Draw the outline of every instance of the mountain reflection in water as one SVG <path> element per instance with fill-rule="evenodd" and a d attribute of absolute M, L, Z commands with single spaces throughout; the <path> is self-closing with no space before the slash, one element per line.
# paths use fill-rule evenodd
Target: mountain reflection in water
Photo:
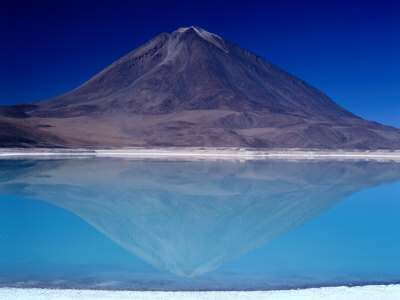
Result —
<path fill-rule="evenodd" d="M 380 162 L 303 161 L 299 162 L 277 161 L 272 160 L 239 162 L 213 161 L 143 161 L 116 159 L 61 159 L 57 160 L 26 160 L 0 161 L 0 193 L 45 201 L 66 209 L 78 215 L 113 241 L 141 258 L 158 269 L 167 270 L 179 276 L 194 277 L 213 270 L 225 263 L 234 260 L 319 216 L 339 201 L 358 191 L 381 184 L 400 180 L 400 165 Z"/>

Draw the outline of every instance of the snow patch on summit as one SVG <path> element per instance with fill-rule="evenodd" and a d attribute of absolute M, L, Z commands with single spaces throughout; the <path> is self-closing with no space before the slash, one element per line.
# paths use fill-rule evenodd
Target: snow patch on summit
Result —
<path fill-rule="evenodd" d="M 204 39 L 205 40 L 213 44 L 224 52 L 229 53 L 228 49 L 224 46 L 224 42 L 222 38 L 219 36 L 215 34 L 209 32 L 199 27 L 193 26 L 189 26 L 191 27 L 180 28 L 176 31 L 179 33 L 183 33 L 189 30 L 192 30 L 197 33 L 197 35 Z"/>

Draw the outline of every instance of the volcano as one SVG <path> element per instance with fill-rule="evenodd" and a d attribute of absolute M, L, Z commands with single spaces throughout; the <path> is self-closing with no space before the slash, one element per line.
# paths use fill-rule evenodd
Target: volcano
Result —
<path fill-rule="evenodd" d="M 304 148 L 315 149 L 400 149 L 400 130 L 362 119 L 337 104 L 320 91 L 258 56 L 214 34 L 197 27 L 179 28 L 170 34 L 163 33 L 116 61 L 75 90 L 48 100 L 17 105 L 0 107 L 0 146 L 5 147 L 159 147 L 163 146 L 196 147 Z"/>

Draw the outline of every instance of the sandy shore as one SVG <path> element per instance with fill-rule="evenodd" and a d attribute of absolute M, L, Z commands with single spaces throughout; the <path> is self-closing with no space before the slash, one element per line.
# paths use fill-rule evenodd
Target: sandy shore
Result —
<path fill-rule="evenodd" d="M 154 158 L 193 159 L 223 159 L 227 160 L 234 159 L 246 160 L 251 159 L 328 159 L 343 160 L 342 159 L 400 161 L 400 150 L 393 151 L 385 150 L 370 151 L 350 150 L 315 150 L 293 149 L 263 149 L 241 148 L 199 148 L 191 147 L 183 148 L 172 147 L 168 148 L 131 148 L 109 149 L 84 149 L 86 148 L 74 149 L 68 148 L 64 149 L 58 148 L 47 149 L 41 148 L 15 149 L 17 148 L 0 149 L 0 158 L 18 158 L 30 156 L 35 157 L 69 156 L 72 157 L 118 157 L 131 158 Z"/>
<path fill-rule="evenodd" d="M 5 300 L 16 300 L 51 299 L 55 300 L 80 299 L 133 299 L 142 300 L 173 299 L 186 300 L 190 299 L 221 300 L 227 299 L 244 300 L 250 300 L 254 299 L 261 300 L 326 300 L 400 300 L 400 285 L 371 285 L 362 287 L 330 287 L 295 290 L 267 291 L 231 292 L 151 292 L 127 291 L 78 290 L 44 289 L 0 288 L 0 299 Z"/>

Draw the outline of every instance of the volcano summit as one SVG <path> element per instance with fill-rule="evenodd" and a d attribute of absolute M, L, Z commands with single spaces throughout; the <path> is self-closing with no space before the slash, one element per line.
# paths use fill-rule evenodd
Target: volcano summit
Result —
<path fill-rule="evenodd" d="M 74 90 L 51 99 L 32 103 L 0 107 L 0 147 L 123 147 L 134 146 L 157 147 L 161 146 L 287 148 L 339 149 L 400 149 L 400 130 L 395 128 L 364 120 L 335 103 L 319 90 L 263 59 L 236 45 L 198 27 L 179 28 L 171 34 L 163 33 L 121 58 Z"/>

